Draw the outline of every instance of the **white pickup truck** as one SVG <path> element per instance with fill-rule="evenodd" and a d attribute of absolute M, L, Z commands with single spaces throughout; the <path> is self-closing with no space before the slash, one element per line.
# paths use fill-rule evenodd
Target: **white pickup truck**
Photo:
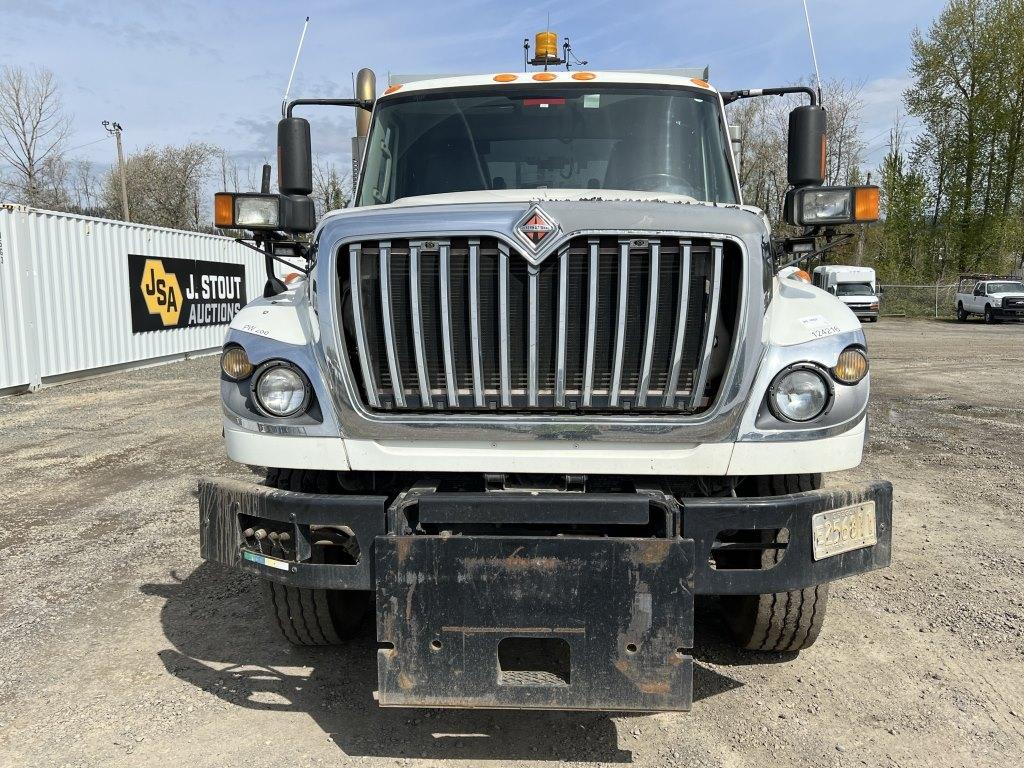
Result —
<path fill-rule="evenodd" d="M 974 277 L 965 277 L 960 280 L 956 296 L 957 319 L 963 323 L 972 315 L 981 315 L 986 323 L 994 323 L 1004 319 L 1024 319 L 1024 284 L 1021 280 L 1009 278 L 1000 278 L 978 279 Z"/>

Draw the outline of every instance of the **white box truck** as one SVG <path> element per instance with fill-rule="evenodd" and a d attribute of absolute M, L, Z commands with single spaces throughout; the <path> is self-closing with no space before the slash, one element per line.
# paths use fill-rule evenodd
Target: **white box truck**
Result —
<path fill-rule="evenodd" d="M 877 286 L 875 269 L 867 267 L 836 265 L 817 266 L 813 271 L 813 284 L 818 287 L 833 294 L 849 307 L 859 319 L 870 322 L 876 322 L 879 315 L 880 299 Z"/>

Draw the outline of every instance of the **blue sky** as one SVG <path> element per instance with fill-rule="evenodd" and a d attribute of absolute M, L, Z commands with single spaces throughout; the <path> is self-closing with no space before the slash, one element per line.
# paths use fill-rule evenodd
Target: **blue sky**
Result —
<path fill-rule="evenodd" d="M 255 0 L 236 2 L 73 0 L 0 0 L 4 42 L 0 49 L 0 64 L 41 65 L 55 71 L 74 122 L 73 155 L 106 166 L 115 151 L 99 123 L 105 119 L 121 121 L 128 151 L 152 144 L 210 141 L 253 163 L 271 155 L 281 100 L 304 17 L 312 18 L 292 95 L 350 96 L 352 73 L 364 65 L 375 69 L 382 84 L 388 72 L 466 73 L 521 69 L 523 38 L 543 28 L 549 13 L 553 31 L 571 37 L 575 51 L 593 69 L 711 66 L 711 82 L 721 89 L 782 85 L 809 75 L 812 68 L 800 0 L 722 0 L 711 2 L 594 0 L 586 3 L 393 0 L 382 2 Z M 809 0 L 822 75 L 863 82 L 865 136 L 869 145 L 869 165 L 875 165 L 884 152 L 888 130 L 908 82 L 909 36 L 914 27 L 926 27 L 942 8 L 943 0 Z M 352 119 L 345 111 L 312 112 L 314 151 L 346 159 Z"/>

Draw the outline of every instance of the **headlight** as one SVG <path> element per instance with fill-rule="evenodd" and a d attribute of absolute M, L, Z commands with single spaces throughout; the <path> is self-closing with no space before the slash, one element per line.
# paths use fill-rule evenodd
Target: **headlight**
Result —
<path fill-rule="evenodd" d="M 769 389 L 768 397 L 770 409 L 776 417 L 786 421 L 805 422 L 815 419 L 825 411 L 831 398 L 831 389 L 824 377 L 814 368 L 808 365 L 789 369 L 783 372 L 776 377 Z"/>
<path fill-rule="evenodd" d="M 803 226 L 815 226 L 874 222 L 879 219 L 880 192 L 878 186 L 830 187 L 809 186 L 791 189 L 786 195 L 786 210 L 787 220 L 793 224 Z"/>
<path fill-rule="evenodd" d="M 858 383 L 867 375 L 869 368 L 868 359 L 865 352 L 857 347 L 848 347 L 840 354 L 836 364 L 832 369 L 833 376 L 838 381 L 844 384 L 853 385 Z"/>
<path fill-rule="evenodd" d="M 296 369 L 285 363 L 276 361 L 268 364 L 255 377 L 254 395 L 258 406 L 269 415 L 277 417 L 293 416 L 305 410 L 308 405 L 310 397 L 310 390 L 304 375 Z"/>
<path fill-rule="evenodd" d="M 221 364 L 223 373 L 229 378 L 235 381 L 240 381 L 245 379 L 250 376 L 253 370 L 253 366 L 243 348 L 239 346 L 229 346 L 222 352 Z"/>

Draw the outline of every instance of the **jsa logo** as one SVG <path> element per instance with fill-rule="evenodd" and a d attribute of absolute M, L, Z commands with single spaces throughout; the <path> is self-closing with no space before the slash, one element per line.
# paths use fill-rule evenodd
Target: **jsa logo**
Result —
<path fill-rule="evenodd" d="M 178 324 L 181 311 L 182 298 L 181 291 L 176 274 L 165 272 L 161 259 L 147 259 L 144 266 L 142 280 L 140 285 L 149 314 L 159 315 L 164 326 L 174 326 Z"/>

